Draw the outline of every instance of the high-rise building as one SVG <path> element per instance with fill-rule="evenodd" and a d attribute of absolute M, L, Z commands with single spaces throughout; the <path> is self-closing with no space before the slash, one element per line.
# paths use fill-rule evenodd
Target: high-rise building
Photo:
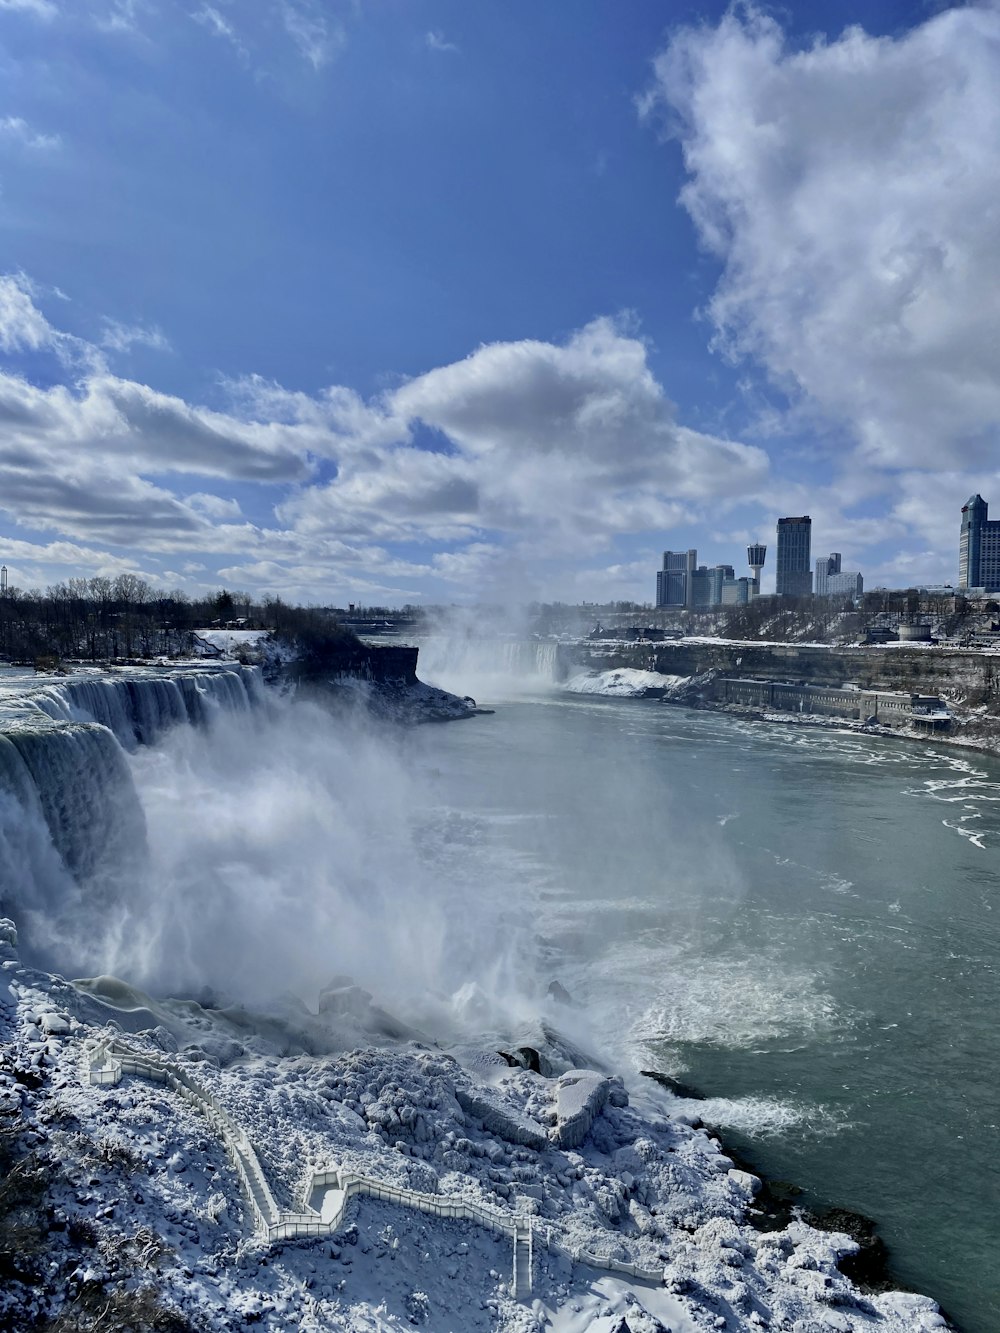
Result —
<path fill-rule="evenodd" d="M 664 551 L 663 566 L 657 573 L 656 607 L 661 608 L 690 608 L 721 605 L 723 584 L 735 576 L 731 565 L 718 565 L 713 567 L 697 566 L 697 550 L 691 549 L 685 552 Z"/>
<path fill-rule="evenodd" d="M 977 493 L 967 501 L 961 510 L 959 588 L 981 588 L 993 591 L 1000 590 L 1000 521 L 988 520 L 988 504 Z"/>
<path fill-rule="evenodd" d="M 842 558 L 840 553 L 833 553 L 816 561 L 814 591 L 817 596 L 841 596 L 855 598 L 861 596 L 863 589 L 863 578 L 860 572 L 852 571 L 843 571 L 841 565 Z"/>
<path fill-rule="evenodd" d="M 777 525 L 776 590 L 777 595 L 803 596 L 812 593 L 812 573 L 810 568 L 811 520 L 809 516 L 779 518 Z"/>
<path fill-rule="evenodd" d="M 841 571 L 841 562 L 842 558 L 840 553 L 832 553 L 828 556 L 820 558 L 816 563 L 815 570 L 814 592 L 818 596 L 827 595 L 827 581 L 830 576 L 839 575 Z"/>
<path fill-rule="evenodd" d="M 693 589 L 693 578 L 697 562 L 697 553 L 694 548 L 685 552 L 664 551 L 662 569 L 657 572 L 656 607 L 687 607 L 692 605 Z"/>
<path fill-rule="evenodd" d="M 744 577 L 723 580 L 721 592 L 721 605 L 746 605 L 752 600 L 758 583 L 755 579 Z"/>
<path fill-rule="evenodd" d="M 826 596 L 848 597 L 855 599 L 862 597 L 864 588 L 863 577 L 860 572 L 844 571 L 828 575 L 826 582 Z"/>

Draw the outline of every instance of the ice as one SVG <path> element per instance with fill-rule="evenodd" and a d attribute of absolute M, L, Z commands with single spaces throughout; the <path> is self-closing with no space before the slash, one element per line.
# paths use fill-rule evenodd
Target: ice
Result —
<path fill-rule="evenodd" d="M 568 680 L 564 688 L 571 693 L 600 695 L 623 698 L 670 694 L 686 683 L 687 677 L 665 674 L 654 671 L 629 668 L 621 668 L 605 671 L 591 671 L 578 674 Z"/>
<path fill-rule="evenodd" d="M 107 978 L 86 991 L 18 962 L 14 932 L 0 922 L 10 1002 L 0 1005 L 0 1103 L 12 1107 L 48 1165 L 61 1229 L 52 1235 L 48 1315 L 85 1280 L 110 1293 L 129 1263 L 154 1281 L 160 1297 L 210 1333 L 236 1333 L 248 1325 L 384 1333 L 406 1328 L 597 1333 L 691 1333 L 716 1327 L 746 1333 L 765 1327 L 908 1333 L 944 1327 L 934 1301 L 904 1292 L 862 1295 L 836 1266 L 856 1243 L 795 1221 L 778 1232 L 757 1232 L 746 1222 L 756 1180 L 735 1168 L 713 1140 L 672 1113 L 685 1104 L 649 1084 L 631 1105 L 617 1079 L 580 1067 L 557 1078 L 465 1058 L 410 1040 L 317 1054 L 279 1055 L 263 1020 L 240 1058 L 222 1067 L 184 1054 L 207 1046 L 231 1020 L 191 1003 L 157 1002 Z M 261 1171 L 260 1196 L 282 1213 L 328 1220 L 340 1215 L 339 1178 L 382 1182 L 396 1200 L 355 1197 L 334 1234 L 276 1244 L 264 1240 L 224 1143 L 223 1124 Z M 116 1086 L 91 1085 L 84 1051 L 108 1040 L 135 1053 Z M 514 1300 L 514 1228 L 532 1230 L 530 1290 Z M 0 1294 L 0 1321 L 19 1318 L 33 1297 L 14 1280 Z M 573 1148 L 541 1135 L 526 1144 L 511 1127 L 575 1125 Z M 110 997 L 149 1025 L 128 1033 L 106 1022 Z M 63 1271 L 68 1241 L 86 1223 L 91 1239 L 73 1274 Z M 438 1211 L 460 1204 L 465 1220 L 428 1213 L 416 1200 L 430 1200 Z M 142 1068 L 174 1069 L 177 1083 L 149 1080 Z M 309 1183 L 331 1168 L 341 1174 L 319 1193 Z M 58 1038 L 45 1027 L 51 1014 L 66 1022 Z M 636 1264 L 651 1280 L 608 1269 Z M 506 1218 L 499 1231 L 475 1218 Z"/>

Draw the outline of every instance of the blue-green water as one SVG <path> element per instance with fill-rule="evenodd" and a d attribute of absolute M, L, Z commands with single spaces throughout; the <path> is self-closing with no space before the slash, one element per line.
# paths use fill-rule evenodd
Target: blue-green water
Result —
<path fill-rule="evenodd" d="M 423 734 L 420 745 L 440 800 L 477 817 L 478 836 L 524 888 L 550 972 L 586 1003 L 605 1049 L 632 1063 L 677 1074 L 709 1095 L 704 1118 L 720 1124 L 764 1174 L 802 1185 L 807 1200 L 849 1207 L 877 1219 L 898 1281 L 933 1295 L 967 1333 L 994 1333 L 1000 1326 L 1000 1278 L 995 1261 L 1000 1199 L 998 968 L 1000 961 L 1000 764 L 959 750 L 804 727 L 759 724 L 657 704 L 554 695 L 498 703 L 496 715 Z"/>

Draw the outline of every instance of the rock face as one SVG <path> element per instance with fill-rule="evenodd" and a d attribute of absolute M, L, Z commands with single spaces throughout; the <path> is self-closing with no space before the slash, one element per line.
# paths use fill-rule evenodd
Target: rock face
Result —
<path fill-rule="evenodd" d="M 989 701 L 1000 695 L 1000 672 L 996 655 L 947 647 L 931 648 L 895 647 L 890 651 L 869 647 L 773 643 L 682 640 L 657 644 L 600 646 L 585 642 L 559 646 L 559 667 L 563 676 L 586 667 L 597 672 L 630 668 L 650 670 L 666 675 L 697 677 L 709 673 L 776 681 L 792 681 L 837 687 L 852 683 L 869 690 L 908 690 L 930 692 L 954 689 L 957 684 Z"/>
<path fill-rule="evenodd" d="M 273 685 L 294 688 L 304 697 L 349 706 L 357 704 L 381 719 L 412 725 L 427 722 L 448 721 L 471 717 L 478 712 L 474 700 L 462 698 L 416 679 L 418 648 L 404 645 L 373 645 L 362 641 L 347 631 L 339 629 L 327 632 L 300 633 L 294 636 L 274 636 L 264 655 L 264 678 Z"/>
<path fill-rule="evenodd" d="M 582 1144 L 589 1133 L 594 1121 L 608 1103 L 619 1107 L 628 1105 L 627 1095 L 619 1079 L 606 1077 L 594 1071 L 584 1070 L 570 1070 L 560 1076 L 556 1089 L 556 1124 L 552 1132 L 552 1138 L 557 1147 L 574 1148 Z"/>
<path fill-rule="evenodd" d="M 458 1089 L 455 1095 L 460 1106 L 468 1115 L 481 1122 L 489 1132 L 509 1142 L 537 1150 L 547 1147 L 548 1141 L 545 1132 L 541 1125 L 490 1094 L 487 1089 L 478 1089 L 474 1092 Z"/>
<path fill-rule="evenodd" d="M 378 682 L 397 681 L 406 684 L 415 684 L 418 648 L 401 645 L 373 645 L 364 642 L 348 631 L 338 628 L 330 631 L 302 632 L 291 637 L 285 644 L 286 651 L 277 657 L 286 675 L 296 680 L 325 682 L 339 675 Z"/>

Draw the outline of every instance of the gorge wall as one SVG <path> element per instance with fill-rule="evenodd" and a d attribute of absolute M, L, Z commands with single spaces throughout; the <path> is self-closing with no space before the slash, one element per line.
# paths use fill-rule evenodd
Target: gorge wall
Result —
<path fill-rule="evenodd" d="M 693 676 L 712 671 L 725 675 L 833 686 L 855 684 L 864 689 L 958 695 L 968 703 L 1000 703 L 1000 655 L 940 647 L 846 647 L 810 645 L 719 642 L 682 640 L 663 643 L 579 643 L 559 646 L 559 667 L 562 678 L 582 669 L 609 670 L 625 667 L 656 671 L 668 675 Z"/>

